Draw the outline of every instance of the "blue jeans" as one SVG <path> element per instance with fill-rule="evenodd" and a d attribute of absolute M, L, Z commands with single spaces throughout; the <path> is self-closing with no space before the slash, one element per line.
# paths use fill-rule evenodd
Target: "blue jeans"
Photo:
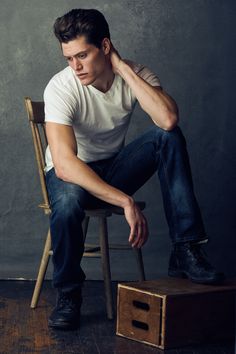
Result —
<path fill-rule="evenodd" d="M 191 172 L 185 139 L 179 127 L 175 128 L 171 131 L 165 131 L 155 126 L 123 148 L 120 152 L 111 158 L 94 162 L 88 164 L 104 181 L 132 196 L 157 170 L 159 177 L 166 217 L 172 242 L 197 241 L 206 240 L 205 232 L 199 208 L 194 193 Z M 50 222 L 52 241 L 54 270 L 53 281 L 54 287 L 69 289 L 78 287 L 85 280 L 85 275 L 81 268 L 80 264 L 84 249 L 81 224 L 84 218 L 84 209 L 92 205 L 96 206 L 102 203 L 78 185 L 66 182 L 56 177 L 54 169 L 51 169 L 46 175 L 46 180 L 52 211 Z"/>

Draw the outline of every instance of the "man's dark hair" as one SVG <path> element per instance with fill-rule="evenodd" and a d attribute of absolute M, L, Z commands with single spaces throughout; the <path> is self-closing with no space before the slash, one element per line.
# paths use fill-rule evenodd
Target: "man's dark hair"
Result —
<path fill-rule="evenodd" d="M 110 38 L 109 26 L 105 18 L 102 13 L 97 10 L 93 9 L 74 9 L 61 17 L 57 18 L 54 24 L 54 33 L 60 43 L 67 43 L 72 40 L 76 39 L 79 36 L 85 36 L 88 43 L 94 45 L 100 49 L 103 38 Z"/>

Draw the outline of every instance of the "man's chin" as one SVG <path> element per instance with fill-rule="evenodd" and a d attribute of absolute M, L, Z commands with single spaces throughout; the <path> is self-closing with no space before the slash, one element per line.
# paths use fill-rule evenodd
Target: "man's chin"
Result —
<path fill-rule="evenodd" d="M 91 85 L 94 81 L 94 79 L 85 78 L 83 79 L 82 77 L 82 79 L 78 77 L 82 85 L 85 86 Z"/>
<path fill-rule="evenodd" d="M 83 77 L 83 76 L 76 75 L 77 77 L 80 81 L 80 82 L 83 86 L 94 85 L 96 83 L 97 79 L 97 77 L 91 76 L 90 77 L 87 75 Z"/>

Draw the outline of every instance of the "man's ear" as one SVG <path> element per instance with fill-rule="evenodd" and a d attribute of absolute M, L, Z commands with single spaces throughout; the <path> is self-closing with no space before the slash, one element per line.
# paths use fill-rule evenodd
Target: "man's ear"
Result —
<path fill-rule="evenodd" d="M 105 55 L 108 55 L 110 53 L 111 45 L 111 40 L 110 42 L 109 38 L 104 38 L 102 41 L 102 49 Z"/>

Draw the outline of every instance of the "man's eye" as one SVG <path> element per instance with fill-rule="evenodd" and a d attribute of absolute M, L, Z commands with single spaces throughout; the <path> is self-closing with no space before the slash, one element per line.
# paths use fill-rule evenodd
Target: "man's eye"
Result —
<path fill-rule="evenodd" d="M 70 57 L 66 58 L 66 60 L 70 62 L 71 60 L 72 62 L 72 58 Z"/>
<path fill-rule="evenodd" d="M 81 54 L 77 57 L 80 59 L 85 59 L 87 55 L 88 54 Z"/>

